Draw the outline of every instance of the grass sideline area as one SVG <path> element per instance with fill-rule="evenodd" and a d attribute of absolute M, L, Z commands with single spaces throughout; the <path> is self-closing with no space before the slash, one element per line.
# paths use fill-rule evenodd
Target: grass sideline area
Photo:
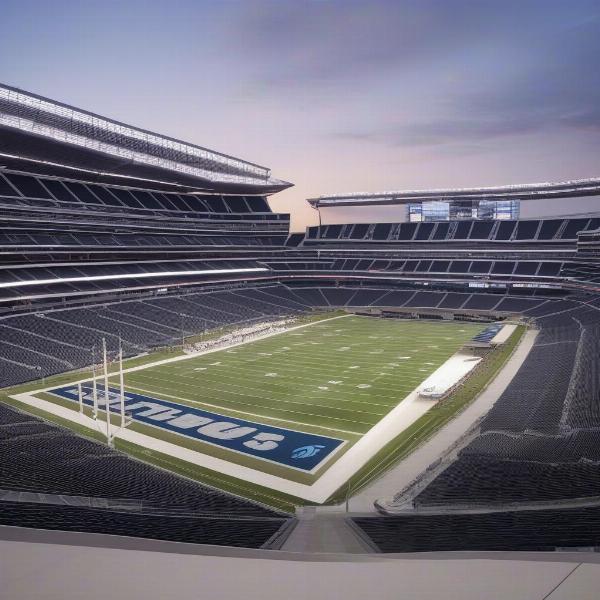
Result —
<path fill-rule="evenodd" d="M 177 403 L 184 397 L 149 380 L 136 377 L 150 373 L 153 378 L 158 369 L 174 365 L 185 366 L 186 372 L 177 374 L 177 378 L 205 375 L 210 366 L 223 367 L 230 377 L 244 381 L 246 390 L 266 381 L 264 402 L 249 408 L 245 397 L 240 401 L 235 393 L 221 387 L 225 379 L 214 369 L 214 379 L 202 378 L 202 397 L 185 397 L 185 402 L 202 407 L 207 404 L 220 413 L 242 417 L 251 412 L 247 418 L 299 429 L 342 437 L 353 443 L 392 409 L 457 350 L 485 326 L 479 323 L 410 321 L 348 316 L 340 319 L 285 333 L 237 347 L 233 353 L 224 350 L 174 363 L 152 367 L 126 375 L 126 388 L 135 391 L 137 386 L 160 397 L 178 395 Z M 386 469 L 412 451 L 474 398 L 502 366 L 512 349 L 503 360 L 504 348 L 516 346 L 524 328 L 519 328 L 503 348 L 492 353 L 493 361 L 488 359 L 459 390 L 412 425 L 372 459 L 350 482 L 351 494 L 355 493 Z M 288 512 L 309 502 L 206 469 L 158 452 L 118 440 L 117 448 L 141 460 L 178 473 L 192 479 Z M 102 435 L 6 398 L 10 394 L 39 389 L 40 381 L 0 391 L 0 400 L 96 439 L 102 439 Z M 129 360 L 126 367 L 152 363 L 163 358 L 170 358 L 182 352 L 164 351 Z M 307 315 L 296 320 L 293 325 L 312 323 L 347 313 L 338 311 Z M 299 409 L 287 414 L 281 410 L 281 397 L 288 398 L 290 393 L 292 401 L 299 398 Z M 46 386 L 67 384 L 76 378 L 70 373 L 46 379 Z M 348 489 L 348 483 L 328 500 L 327 505 L 343 502 Z M 345 429 L 336 423 L 335 415 L 356 416 L 355 421 L 344 424 Z M 289 381 L 274 383 L 267 373 L 289 374 Z M 294 480 L 310 483 L 305 473 L 298 473 Z M 482 371 L 489 373 L 486 381 L 477 387 Z M 235 372 L 241 366 L 249 367 L 251 374 Z M 280 475 L 287 469 L 276 466 L 274 474 Z M 305 406 L 319 408 L 307 414 Z M 207 392 L 215 395 L 209 403 L 206 397 Z M 221 361 L 226 358 L 226 365 L 210 365 Z M 492 373 L 492 362 L 498 367 Z"/>

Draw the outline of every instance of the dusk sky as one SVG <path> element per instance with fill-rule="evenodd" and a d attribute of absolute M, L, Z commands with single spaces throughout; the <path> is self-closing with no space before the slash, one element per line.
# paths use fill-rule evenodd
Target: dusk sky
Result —
<path fill-rule="evenodd" d="M 275 176 L 296 184 L 271 203 L 275 209 L 293 211 L 295 229 L 316 217 L 302 199 L 326 193 L 538 182 L 600 176 L 600 2 L 596 0 L 362 0 L 212 0 L 128 1 L 2 0 L 0 18 L 0 81 L 110 117 L 269 166 Z"/>

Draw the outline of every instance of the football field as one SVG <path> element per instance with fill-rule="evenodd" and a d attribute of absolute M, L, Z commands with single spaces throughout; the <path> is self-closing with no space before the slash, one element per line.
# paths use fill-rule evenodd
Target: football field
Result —
<path fill-rule="evenodd" d="M 322 503 L 389 443 L 405 431 L 416 440 L 430 431 L 438 416 L 430 423 L 417 421 L 438 403 L 414 393 L 429 376 L 452 366 L 448 361 L 470 340 L 487 326 L 475 323 L 390 319 L 345 315 L 300 325 L 270 336 L 213 351 L 163 359 L 124 370 L 124 396 L 119 393 L 119 374 L 109 376 L 109 391 L 105 395 L 102 375 L 96 378 L 97 393 L 89 376 L 58 387 L 54 386 L 14 395 L 14 399 L 104 436 L 111 429 L 115 444 L 129 453 L 204 482 L 268 502 L 280 502 L 275 493 Z M 121 428 L 121 406 L 130 421 L 126 428 Z M 111 428 L 106 427 L 106 403 L 111 410 Z"/>
<path fill-rule="evenodd" d="M 279 425 L 337 434 L 364 434 L 380 420 L 464 344 L 484 328 L 481 324 L 407 321 L 350 316 L 322 322 L 235 347 L 176 362 L 146 368 L 126 375 L 126 390 L 213 410 L 236 417 L 247 416 Z"/>

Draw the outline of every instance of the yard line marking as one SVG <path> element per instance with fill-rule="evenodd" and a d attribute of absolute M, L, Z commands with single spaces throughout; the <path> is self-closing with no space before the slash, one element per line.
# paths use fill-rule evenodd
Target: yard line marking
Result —
<path fill-rule="evenodd" d="M 271 417 L 267 416 L 234 409 L 181 397 L 170 394 L 148 390 L 142 388 L 131 386 L 127 386 L 127 388 L 133 390 L 141 392 L 145 394 L 153 394 L 194 403 L 209 407 L 243 414 L 258 418 L 262 418 L 277 421 L 281 421 L 302 426 L 318 428 L 358 436 L 364 435 L 361 433 L 330 427 L 318 425 L 313 425 L 298 421 L 283 418 Z M 318 415 L 310 415 L 313 416 L 320 416 Z"/>
<path fill-rule="evenodd" d="M 225 394 L 265 400 L 272 402 L 282 402 L 296 404 L 304 404 L 306 400 L 318 399 L 312 396 L 306 396 L 314 387 L 314 380 L 310 379 L 306 380 L 302 387 L 307 388 L 303 397 L 303 401 L 286 400 L 282 398 L 299 398 L 300 394 L 296 393 L 278 392 L 277 398 L 265 396 L 261 379 L 249 378 L 244 385 L 228 381 L 222 377 L 217 380 L 207 379 L 202 380 L 203 390 L 220 394 Z M 335 401 L 348 403 L 363 404 L 371 406 L 384 406 L 389 408 L 389 404 L 382 404 L 373 400 L 380 399 L 391 400 L 396 406 L 398 394 L 406 392 L 407 386 L 389 388 L 392 393 L 388 395 L 380 393 L 361 394 L 360 392 L 354 392 L 353 397 L 337 397 Z M 183 387 L 197 389 L 199 383 L 197 379 L 183 376 L 179 376 L 176 380 L 168 377 L 145 374 L 140 383 L 157 381 L 163 384 L 172 383 L 176 387 Z M 284 383 L 271 382 L 272 387 L 288 386 Z M 366 412 L 358 410 L 350 410 L 343 407 L 338 410 L 350 412 Z M 422 382 L 422 378 L 414 378 L 406 381 Z M 190 379 L 192 383 L 187 383 L 182 379 Z M 245 391 L 237 393 L 236 389 L 241 389 Z M 256 393 L 252 394 L 245 393 L 252 390 Z M 341 390 L 335 390 L 339 394 L 344 394 Z M 332 405 L 323 408 L 337 408 Z M 249 386 L 255 384 L 256 388 Z M 161 390 L 161 384 L 157 387 Z M 366 398 L 366 400 L 359 399 Z"/>
<path fill-rule="evenodd" d="M 326 322 L 353 316 L 349 312 L 348 314 L 340 315 L 291 327 L 283 330 L 274 332 L 248 340 L 234 343 L 230 345 L 217 348 L 213 348 L 200 352 L 191 354 L 187 354 L 165 359 L 151 363 L 147 363 L 123 370 L 124 373 L 139 371 L 152 367 L 178 362 L 195 358 L 216 352 L 227 351 L 232 348 L 242 347 L 256 342 L 260 342 L 269 338 L 288 333 L 292 331 L 317 325 Z M 85 382 L 86 378 L 79 381 L 80 382 Z M 72 383 L 78 383 L 77 381 Z"/>

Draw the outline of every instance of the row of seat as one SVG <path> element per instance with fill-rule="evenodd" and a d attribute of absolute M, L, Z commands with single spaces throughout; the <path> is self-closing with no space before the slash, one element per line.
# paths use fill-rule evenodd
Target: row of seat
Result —
<path fill-rule="evenodd" d="M 250 231 L 247 235 L 237 235 L 233 232 L 227 231 L 219 235 L 204 234 L 198 235 L 169 232 L 138 232 L 133 234 L 128 231 L 120 232 L 96 230 L 92 233 L 88 232 L 67 231 L 61 232 L 45 231 L 37 224 L 28 229 L 22 227 L 17 231 L 0 228 L 0 247 L 14 250 L 19 249 L 24 250 L 29 247 L 35 246 L 39 249 L 74 248 L 89 247 L 99 250 L 115 247 L 121 249 L 129 248 L 142 250 L 153 247 L 164 248 L 172 247 L 237 246 L 278 246 L 282 244 L 286 237 L 285 233 L 259 234 Z"/>
<path fill-rule="evenodd" d="M 248 518 L 193 516 L 175 516 L 164 514 L 148 514 L 93 508 L 85 508 L 62 505 L 0 501 L 0 525 L 16 526 L 40 529 L 115 535 L 186 543 L 255 548 L 264 547 L 289 520 L 282 518 Z"/>
<path fill-rule="evenodd" d="M 200 194 L 186 195 L 160 191 L 102 185 L 80 181 L 54 179 L 33 175 L 4 171 L 0 176 L 0 196 L 34 198 L 54 201 L 56 206 L 83 205 L 96 205 L 133 211 L 160 211 L 168 214 L 186 212 L 194 214 L 217 213 L 271 213 L 264 196 L 231 196 L 216 194 Z"/>
<path fill-rule="evenodd" d="M 499 312 L 518 313 L 530 310 L 547 302 L 547 297 L 541 296 L 537 297 L 510 295 L 503 293 L 473 293 L 430 291 L 415 291 L 415 289 L 395 289 L 391 290 L 387 287 L 347 286 L 330 287 L 305 285 L 291 287 L 292 293 L 307 305 L 319 307 L 377 307 L 428 308 L 445 309 L 449 311 L 456 310 L 488 311 L 493 310 Z"/>
<path fill-rule="evenodd" d="M 519 459 L 515 460 L 505 459 L 495 456 L 474 455 L 466 452 L 418 495 L 414 502 L 416 507 L 427 506 L 445 506 L 458 505 L 468 507 L 517 503 L 525 505 L 532 502 L 552 502 L 600 497 L 600 464 L 586 461 L 558 463 Z M 524 455 L 529 459 L 531 454 Z"/>
<path fill-rule="evenodd" d="M 289 262 L 285 261 L 265 261 L 272 269 L 280 271 L 379 271 L 405 273 L 426 273 L 440 275 L 444 274 L 487 275 L 508 276 L 513 275 L 535 277 L 557 277 L 566 269 L 573 271 L 577 270 L 578 264 L 560 261 L 550 261 L 528 260 L 519 261 L 511 260 L 432 260 L 428 259 L 418 260 L 404 260 L 400 259 L 386 260 L 369 258 L 359 259 L 331 259 L 327 257 L 319 262 L 310 260 Z"/>
<path fill-rule="evenodd" d="M 425 514 L 387 517 L 372 517 L 354 518 L 353 521 L 380 551 L 386 553 L 448 551 L 553 551 L 557 549 L 584 548 L 597 547 L 600 539 L 600 507 L 557 510 L 537 510 L 472 514 Z"/>
<path fill-rule="evenodd" d="M 577 232 L 597 229 L 600 225 L 600 218 L 583 218 L 559 219 L 489 220 L 469 220 L 449 222 L 423 222 L 333 225 L 325 225 L 308 228 L 305 244 L 346 241 L 403 242 L 416 241 L 420 242 L 485 241 L 554 241 L 577 240 Z"/>
<path fill-rule="evenodd" d="M 125 356 L 132 356 L 151 349 L 181 343 L 181 338 L 226 325 L 248 323 L 306 311 L 309 307 L 282 285 L 187 294 L 178 297 L 154 296 L 141 301 L 119 302 L 94 307 L 52 311 L 8 317 L 0 319 L 0 340 L 3 350 L 0 360 L 0 388 L 92 364 L 94 351 L 99 355 L 102 338 L 106 339 L 109 352 L 115 354 L 121 337 Z"/>
<path fill-rule="evenodd" d="M 0 403 L 0 489 L 63 496 L 91 497 L 135 501 L 139 506 L 149 511 L 205 514 L 225 516 L 278 517 L 282 515 L 260 505 L 199 484 L 133 459 L 112 449 L 105 444 L 77 436 L 68 430 L 48 424 Z"/>
<path fill-rule="evenodd" d="M 541 328 L 535 344 L 516 375 L 481 423 L 480 434 L 459 453 L 458 458 L 425 488 L 415 499 L 415 506 L 502 504 L 511 502 L 554 501 L 600 496 L 600 312 L 594 304 L 578 304 L 569 300 L 557 300 L 549 306 L 541 305 L 530 310 Z"/>

